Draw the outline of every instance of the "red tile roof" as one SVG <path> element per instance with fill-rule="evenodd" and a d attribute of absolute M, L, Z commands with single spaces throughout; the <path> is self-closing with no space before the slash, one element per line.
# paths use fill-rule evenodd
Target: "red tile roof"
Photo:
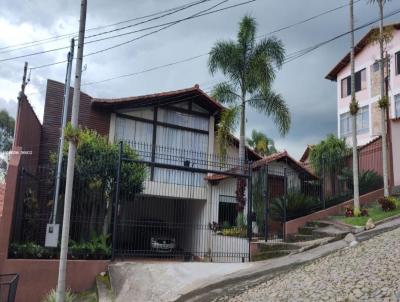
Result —
<path fill-rule="evenodd" d="M 220 111 L 224 109 L 222 105 L 212 98 L 199 88 L 197 84 L 193 87 L 172 91 L 167 92 L 163 92 L 139 96 L 134 96 L 130 97 L 109 99 L 103 98 L 93 98 L 92 102 L 95 106 L 104 107 L 112 107 L 134 105 L 138 106 L 151 104 L 157 101 L 172 103 L 175 99 L 180 102 L 184 98 L 192 99 L 194 97 L 199 97 L 205 103 L 214 111 Z"/>
<path fill-rule="evenodd" d="M 318 178 L 308 167 L 297 161 L 289 155 L 287 151 L 282 152 L 275 153 L 273 154 L 265 157 L 253 163 L 252 167 L 254 171 L 255 170 L 270 163 L 281 160 L 286 159 L 289 165 L 290 165 L 296 170 L 300 170 L 304 171 L 310 175 L 312 177 L 316 179 Z M 205 180 L 214 181 L 218 181 L 223 180 L 232 176 L 227 175 L 219 174 L 213 174 L 208 176 L 207 177 L 206 175 Z M 231 172 L 232 170 L 228 171 Z"/>
<path fill-rule="evenodd" d="M 350 63 L 350 52 L 344 56 L 326 76 L 325 78 L 332 81 L 336 81 L 337 80 L 337 76 L 340 71 Z M 364 48 L 366 46 L 370 43 L 370 39 L 371 35 L 379 29 L 375 27 L 375 28 L 370 29 L 370 30 L 355 46 L 355 55 L 359 54 Z M 398 30 L 400 29 L 400 23 L 396 23 L 392 24 L 389 24 L 384 27 L 391 27 L 391 26 Z"/>

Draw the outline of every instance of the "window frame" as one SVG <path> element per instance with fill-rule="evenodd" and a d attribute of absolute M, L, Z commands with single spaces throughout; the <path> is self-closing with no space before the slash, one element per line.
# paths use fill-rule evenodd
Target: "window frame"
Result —
<path fill-rule="evenodd" d="M 364 90 L 367 89 L 367 72 L 366 68 L 363 68 L 355 73 L 355 91 L 356 93 Z M 341 98 L 345 98 L 351 95 L 351 75 L 346 77 L 341 80 Z M 347 85 L 346 90 L 347 94 L 345 96 L 343 87 L 344 81 Z M 363 73 L 364 75 L 364 80 L 363 77 Z"/>
<path fill-rule="evenodd" d="M 399 51 L 395 52 L 395 75 L 400 75 L 400 49 Z"/>

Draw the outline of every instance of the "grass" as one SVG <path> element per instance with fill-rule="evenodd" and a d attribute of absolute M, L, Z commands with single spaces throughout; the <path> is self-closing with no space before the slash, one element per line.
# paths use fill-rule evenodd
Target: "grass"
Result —
<path fill-rule="evenodd" d="M 346 224 L 352 225 L 355 226 L 364 226 L 370 217 L 374 222 L 375 223 L 385 219 L 393 216 L 400 215 L 400 200 L 398 199 L 397 198 L 396 205 L 396 209 L 392 211 L 384 212 L 381 208 L 377 201 L 371 204 L 367 207 L 369 215 L 368 216 L 358 217 L 354 217 L 336 216 L 332 218 L 335 220 L 337 220 Z"/>

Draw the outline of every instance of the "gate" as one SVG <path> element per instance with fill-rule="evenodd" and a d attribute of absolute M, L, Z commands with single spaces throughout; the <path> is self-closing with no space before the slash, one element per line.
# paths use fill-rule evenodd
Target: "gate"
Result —
<path fill-rule="evenodd" d="M 242 262 L 249 261 L 250 240 L 252 233 L 251 197 L 251 173 L 250 164 L 243 165 L 235 158 L 221 158 L 217 156 L 203 153 L 131 142 L 120 142 L 120 147 L 114 203 L 113 226 L 113 258 L 164 258 L 189 261 L 230 262 Z"/>
<path fill-rule="evenodd" d="M 279 242 L 284 240 L 286 215 L 287 201 L 288 175 L 286 168 L 279 167 L 272 167 L 265 165 L 254 171 L 253 178 L 253 206 L 256 218 L 257 232 L 259 238 L 266 241 L 273 242 Z"/>

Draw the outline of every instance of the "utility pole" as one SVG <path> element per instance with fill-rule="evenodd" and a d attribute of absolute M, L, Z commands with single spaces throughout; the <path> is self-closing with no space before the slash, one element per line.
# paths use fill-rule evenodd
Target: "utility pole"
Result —
<path fill-rule="evenodd" d="M 19 120 L 22 99 L 25 97 L 25 88 L 27 84 L 27 78 L 28 62 L 25 62 L 24 64 L 23 77 L 22 76 L 21 90 L 18 96 L 18 107 L 17 111 L 16 120 L 17 121 Z M 13 147 L 16 146 L 17 141 L 16 140 L 15 138 L 18 138 L 17 131 L 17 124 L 18 124 L 16 121 L 14 128 L 14 134 Z"/>
<path fill-rule="evenodd" d="M 56 302 L 64 302 L 65 297 L 66 277 L 66 272 L 69 236 L 70 220 L 74 173 L 74 171 L 76 152 L 77 148 L 76 141 L 70 139 L 69 144 L 68 157 L 65 194 L 63 220 L 60 257 L 57 289 Z M 84 40 L 86 20 L 87 4 L 87 0 L 81 0 L 79 32 L 77 56 L 76 64 L 74 88 L 73 100 L 72 104 L 71 125 L 74 129 L 78 127 L 81 80 L 83 59 Z"/>
<path fill-rule="evenodd" d="M 383 20 L 384 0 L 378 0 L 379 7 L 380 13 L 380 26 L 379 30 L 380 32 L 379 36 L 380 58 L 380 85 L 381 101 L 380 105 L 381 113 L 381 124 L 382 146 L 382 163 L 383 169 L 384 195 L 385 197 L 389 196 L 388 179 L 388 161 L 387 157 L 388 153 L 387 149 L 387 136 L 386 113 L 389 100 L 387 96 L 387 102 L 382 102 L 385 98 L 385 80 L 384 49 L 384 32 Z"/>
<path fill-rule="evenodd" d="M 58 153 L 56 181 L 54 196 L 54 207 L 52 215 L 51 224 L 48 225 L 46 235 L 46 246 L 57 247 L 58 242 L 59 230 L 59 225 L 56 225 L 56 221 L 57 215 L 61 173 L 63 157 L 64 137 L 65 136 L 64 131 L 67 121 L 68 108 L 70 91 L 71 75 L 75 41 L 72 37 L 71 42 L 70 50 L 67 56 L 67 68 L 65 81 L 64 94 L 64 99 L 62 119 L 61 126 L 61 135 L 59 140 Z"/>
<path fill-rule="evenodd" d="M 357 216 L 360 214 L 359 189 L 359 175 L 357 141 L 357 114 L 359 110 L 358 103 L 356 99 L 355 84 L 355 67 L 354 30 L 354 1 L 350 0 L 350 16 L 351 38 L 351 96 L 350 111 L 352 118 L 352 136 L 353 144 L 352 148 L 353 162 L 353 171 L 354 205 L 354 215 Z"/>

